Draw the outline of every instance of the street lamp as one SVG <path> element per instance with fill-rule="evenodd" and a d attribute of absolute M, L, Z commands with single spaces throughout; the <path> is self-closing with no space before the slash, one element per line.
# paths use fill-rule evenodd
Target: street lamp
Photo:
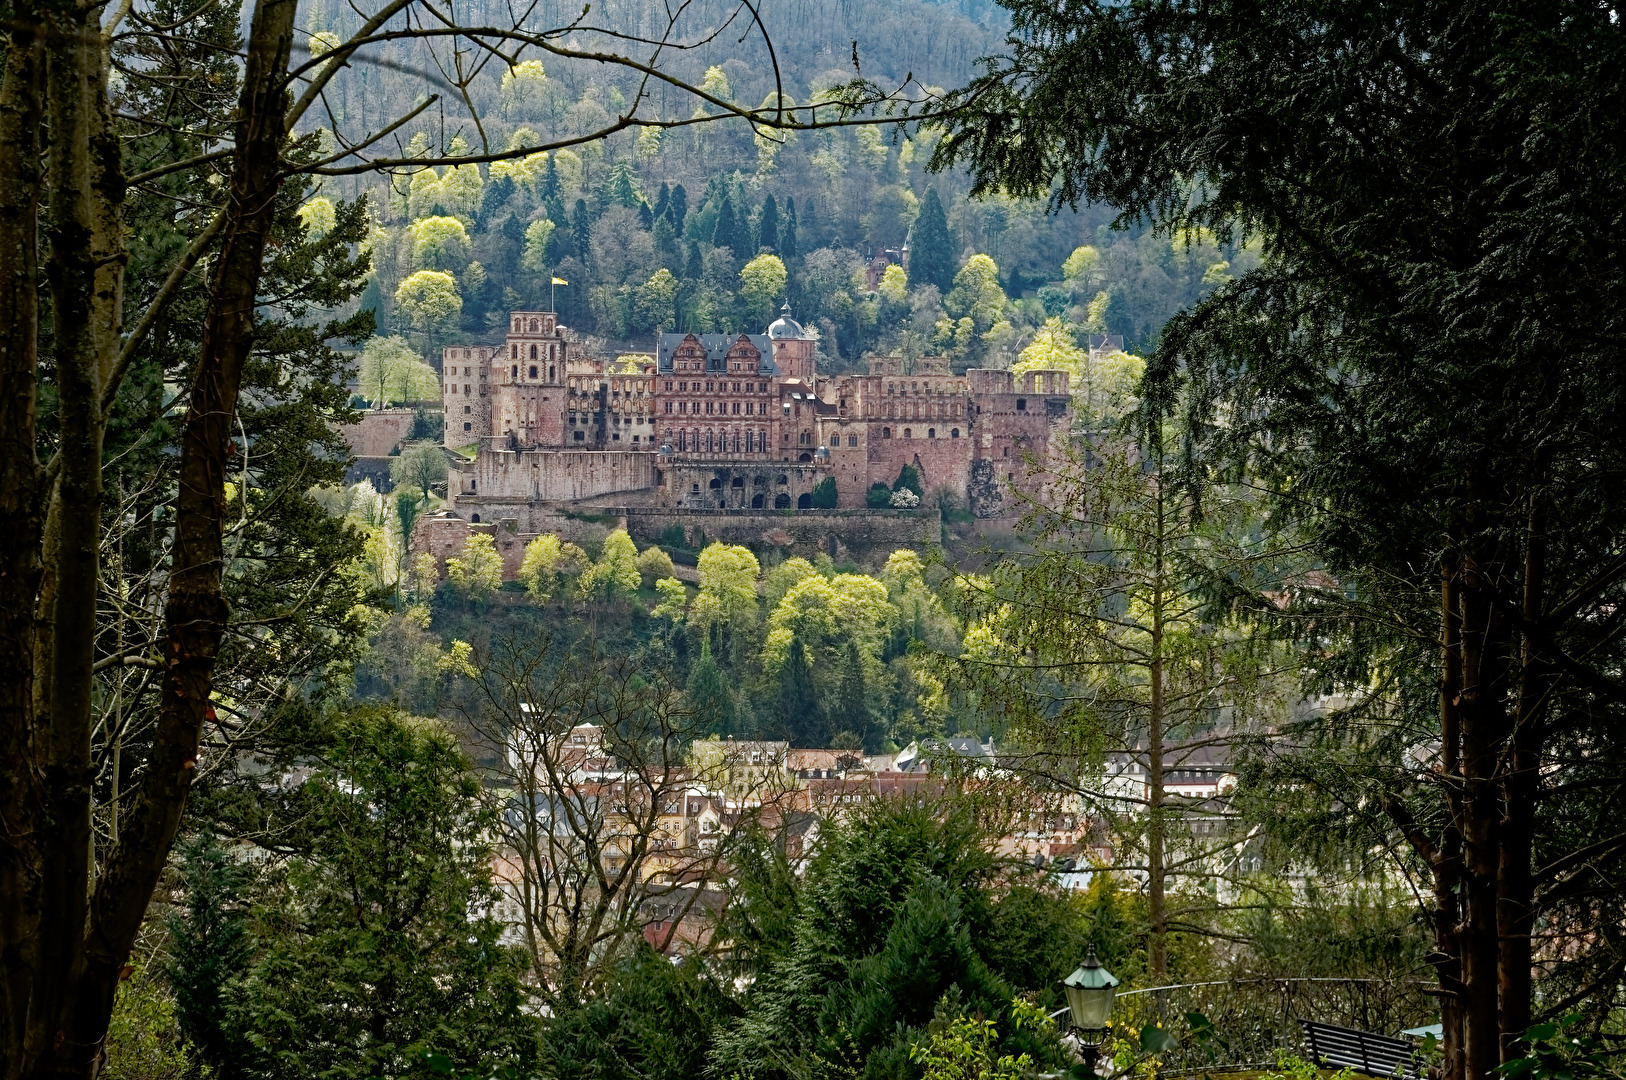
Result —
<path fill-rule="evenodd" d="M 1101 965 L 1092 945 L 1082 965 L 1062 981 L 1072 1019 L 1072 1026 L 1079 1039 L 1080 1051 L 1087 1073 L 1093 1075 L 1119 980 Z"/>

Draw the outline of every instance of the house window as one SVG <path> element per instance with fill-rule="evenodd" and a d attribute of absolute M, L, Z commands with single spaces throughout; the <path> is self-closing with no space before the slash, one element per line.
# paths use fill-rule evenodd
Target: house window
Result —
<path fill-rule="evenodd" d="M 580 430 L 573 432 L 575 441 L 584 441 L 585 433 Z"/>
<path fill-rule="evenodd" d="M 1017 411 L 1025 411 L 1026 407 L 1025 399 L 1017 399 L 1016 406 Z"/>
<path fill-rule="evenodd" d="M 464 431 L 472 431 L 472 424 L 469 422 L 465 422 L 463 426 Z"/>
<path fill-rule="evenodd" d="M 537 378 L 538 374 L 538 369 L 537 365 L 531 365 L 528 370 L 529 377 L 533 379 Z"/>

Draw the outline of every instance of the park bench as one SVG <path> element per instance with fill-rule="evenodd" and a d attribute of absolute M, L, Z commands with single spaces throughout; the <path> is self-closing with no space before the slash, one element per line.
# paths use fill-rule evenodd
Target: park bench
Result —
<path fill-rule="evenodd" d="M 1425 1069 L 1415 1044 L 1402 1039 L 1301 1019 L 1312 1060 L 1333 1068 L 1350 1068 L 1375 1077 L 1423 1077 Z"/>

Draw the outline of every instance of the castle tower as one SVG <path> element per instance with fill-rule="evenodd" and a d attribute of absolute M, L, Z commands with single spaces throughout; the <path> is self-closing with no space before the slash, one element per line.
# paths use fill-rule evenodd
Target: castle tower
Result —
<path fill-rule="evenodd" d="M 780 318 L 767 327 L 767 335 L 772 344 L 774 361 L 781 377 L 798 379 L 813 387 L 816 373 L 814 369 L 816 343 L 790 315 L 788 301 L 782 308 Z"/>

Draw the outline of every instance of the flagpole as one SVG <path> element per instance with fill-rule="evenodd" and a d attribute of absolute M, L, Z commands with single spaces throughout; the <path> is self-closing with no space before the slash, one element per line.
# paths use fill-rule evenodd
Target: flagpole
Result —
<path fill-rule="evenodd" d="M 553 283 L 555 276 L 550 270 L 550 313 L 556 313 L 556 308 L 554 291 L 555 287 Z"/>

